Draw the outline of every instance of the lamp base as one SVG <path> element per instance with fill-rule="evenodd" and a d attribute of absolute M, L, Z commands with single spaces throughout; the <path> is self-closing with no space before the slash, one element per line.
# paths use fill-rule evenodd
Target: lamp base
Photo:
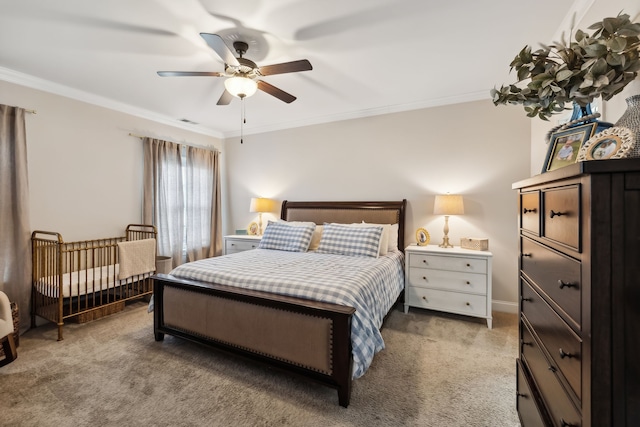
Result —
<path fill-rule="evenodd" d="M 449 241 L 449 237 L 448 236 L 444 236 L 443 238 L 443 242 L 439 245 L 439 247 L 444 248 L 453 248 L 453 244 L 452 246 Z"/>

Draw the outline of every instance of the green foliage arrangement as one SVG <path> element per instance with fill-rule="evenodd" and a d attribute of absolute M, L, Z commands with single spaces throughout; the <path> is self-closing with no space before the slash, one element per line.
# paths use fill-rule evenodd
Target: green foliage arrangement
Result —
<path fill-rule="evenodd" d="M 588 27 L 594 34 L 589 34 L 581 30 L 575 31 L 574 40 L 567 44 L 564 39 L 551 45 L 541 45 L 541 48 L 533 52 L 530 46 L 525 46 L 510 64 L 511 70 L 517 72 L 518 82 L 490 90 L 494 105 L 507 104 L 522 104 L 528 116 L 548 120 L 551 115 L 565 110 L 565 103 L 576 103 L 584 107 L 600 96 L 605 100 L 609 100 L 638 76 L 640 69 L 640 23 L 631 23 L 629 15 L 620 13 L 617 17 L 609 17 Z"/>

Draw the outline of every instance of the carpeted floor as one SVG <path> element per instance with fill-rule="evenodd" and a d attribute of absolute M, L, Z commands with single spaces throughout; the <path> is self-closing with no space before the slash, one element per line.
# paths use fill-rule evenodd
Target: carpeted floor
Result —
<path fill-rule="evenodd" d="M 517 355 L 517 320 L 515 315 L 494 312 L 494 329 L 488 330 L 484 321 L 412 309 L 406 316 L 399 308 L 393 311 L 382 330 L 387 348 L 379 353 L 364 376 L 354 381 L 351 403 L 348 408 L 339 407 L 335 390 L 246 361 L 237 360 L 204 347 L 168 336 L 161 342 L 154 342 L 152 315 L 146 312 L 146 303 L 133 303 L 120 313 L 90 323 L 65 325 L 65 340 L 57 343 L 54 325 L 41 326 L 21 336 L 18 360 L 0 369 L 0 426 L 368 426 L 450 426 L 519 427 L 515 406 L 515 359 Z"/>

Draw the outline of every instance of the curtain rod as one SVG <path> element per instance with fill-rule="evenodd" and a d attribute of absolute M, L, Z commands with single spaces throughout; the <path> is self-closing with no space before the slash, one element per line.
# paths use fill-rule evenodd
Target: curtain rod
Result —
<path fill-rule="evenodd" d="M 219 151 L 217 152 L 222 153 L 222 151 L 214 146 L 209 146 L 199 145 L 193 144 L 179 143 L 173 141 L 169 141 L 175 143 L 189 146 L 199 148 L 206 149 L 214 151 Z M 136 134 L 130 132 L 128 135 L 134 137 L 142 139 L 147 138 L 152 138 L 150 137 L 144 136 Z"/>

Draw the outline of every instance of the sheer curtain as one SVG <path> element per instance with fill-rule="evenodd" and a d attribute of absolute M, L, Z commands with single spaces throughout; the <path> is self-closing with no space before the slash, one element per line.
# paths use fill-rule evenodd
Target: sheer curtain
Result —
<path fill-rule="evenodd" d="M 158 254 L 172 257 L 174 267 L 188 261 L 192 261 L 221 254 L 222 245 L 221 228 L 219 161 L 219 152 L 150 138 L 144 138 L 144 195 L 143 218 L 145 223 L 153 223 L 158 229 Z"/>
<path fill-rule="evenodd" d="M 31 284 L 31 265 L 28 176 L 25 119 L 25 110 L 17 107 L 0 105 L 0 290 L 6 293 L 10 300 L 18 304 L 20 315 L 20 330 L 25 331 L 29 327 Z"/>
<path fill-rule="evenodd" d="M 219 152 L 190 146 L 185 146 L 185 200 L 186 244 L 187 262 L 215 256 L 221 254 L 222 239 L 221 234 L 220 199 Z"/>

